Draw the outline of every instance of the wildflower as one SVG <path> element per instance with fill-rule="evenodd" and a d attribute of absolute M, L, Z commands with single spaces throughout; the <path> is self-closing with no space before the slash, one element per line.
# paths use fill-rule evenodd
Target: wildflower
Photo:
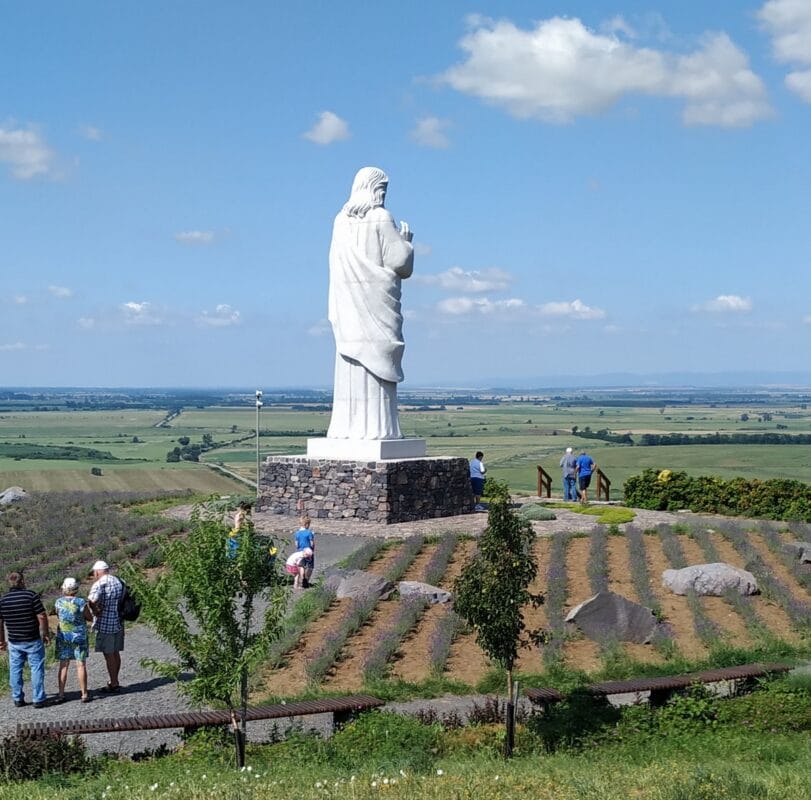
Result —
<path fill-rule="evenodd" d="M 372 780 L 371 785 L 373 788 L 377 787 L 377 781 L 373 781 Z"/>
<path fill-rule="evenodd" d="M 153 792 L 157 789 L 159 784 L 157 783 L 150 785 L 150 791 L 154 791 Z"/>
<path fill-rule="evenodd" d="M 442 776 L 444 773 L 445 772 L 441 769 L 437 769 L 436 772 L 437 776 Z"/>

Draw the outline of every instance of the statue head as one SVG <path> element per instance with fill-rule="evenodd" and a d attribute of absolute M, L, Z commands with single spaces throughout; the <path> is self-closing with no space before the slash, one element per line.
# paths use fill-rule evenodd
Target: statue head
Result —
<path fill-rule="evenodd" d="M 353 182 L 350 198 L 344 206 L 343 211 L 350 216 L 363 218 L 370 209 L 384 205 L 388 182 L 388 177 L 381 169 L 374 167 L 364 167 L 357 172 Z"/>

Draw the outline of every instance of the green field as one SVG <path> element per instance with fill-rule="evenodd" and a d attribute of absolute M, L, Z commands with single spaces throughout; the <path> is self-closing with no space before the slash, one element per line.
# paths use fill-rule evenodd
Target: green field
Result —
<path fill-rule="evenodd" d="M 637 406 L 545 400 L 519 402 L 518 398 L 504 398 L 496 405 L 434 405 L 428 410 L 402 403 L 401 426 L 406 436 L 426 437 L 429 455 L 470 457 L 481 448 L 491 475 L 507 481 L 515 491 L 535 492 L 539 464 L 554 476 L 553 490 L 560 492 L 559 460 L 565 446 L 585 447 L 612 482 L 612 497 L 620 497 L 625 479 L 647 467 L 683 469 L 690 473 L 766 478 L 790 477 L 811 483 L 811 445 L 732 445 L 622 446 L 571 435 L 574 426 L 637 436 L 644 433 L 811 433 L 811 411 L 790 402 L 769 405 L 725 404 Z M 92 448 L 108 452 L 119 461 L 0 459 L 0 483 L 35 489 L 150 489 L 154 487 L 223 492 L 244 490 L 244 486 L 197 463 L 166 463 L 166 455 L 183 436 L 198 444 L 207 433 L 218 446 L 201 455 L 201 462 L 221 465 L 251 481 L 256 473 L 255 437 L 256 415 L 254 407 L 212 407 L 186 408 L 162 428 L 167 410 L 79 411 L 7 411 L 0 414 L 0 440 L 12 444 L 44 444 Z M 329 423 L 329 412 L 272 405 L 261 411 L 260 456 L 305 452 L 307 437 L 323 435 Z M 89 475 L 92 466 L 103 468 L 102 477 Z"/>

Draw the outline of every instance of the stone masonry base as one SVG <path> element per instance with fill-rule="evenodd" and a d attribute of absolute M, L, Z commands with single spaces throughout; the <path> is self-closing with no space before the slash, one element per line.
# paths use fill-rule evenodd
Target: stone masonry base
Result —
<path fill-rule="evenodd" d="M 468 459 L 433 457 L 379 461 L 357 461 L 316 459 L 303 456 L 271 456 L 261 465 L 260 490 L 256 510 L 294 516 L 306 513 L 314 519 L 333 519 L 352 518 L 389 524 L 470 513 L 473 508 Z"/>

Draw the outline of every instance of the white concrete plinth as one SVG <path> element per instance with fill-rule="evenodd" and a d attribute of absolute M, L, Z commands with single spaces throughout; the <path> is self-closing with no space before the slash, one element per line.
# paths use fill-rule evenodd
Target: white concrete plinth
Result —
<path fill-rule="evenodd" d="M 426 443 L 424 439 L 416 438 L 393 439 L 387 440 L 360 440 L 320 438 L 307 439 L 307 458 L 354 461 L 372 461 L 395 460 L 414 458 L 423 458 L 426 454 Z"/>

